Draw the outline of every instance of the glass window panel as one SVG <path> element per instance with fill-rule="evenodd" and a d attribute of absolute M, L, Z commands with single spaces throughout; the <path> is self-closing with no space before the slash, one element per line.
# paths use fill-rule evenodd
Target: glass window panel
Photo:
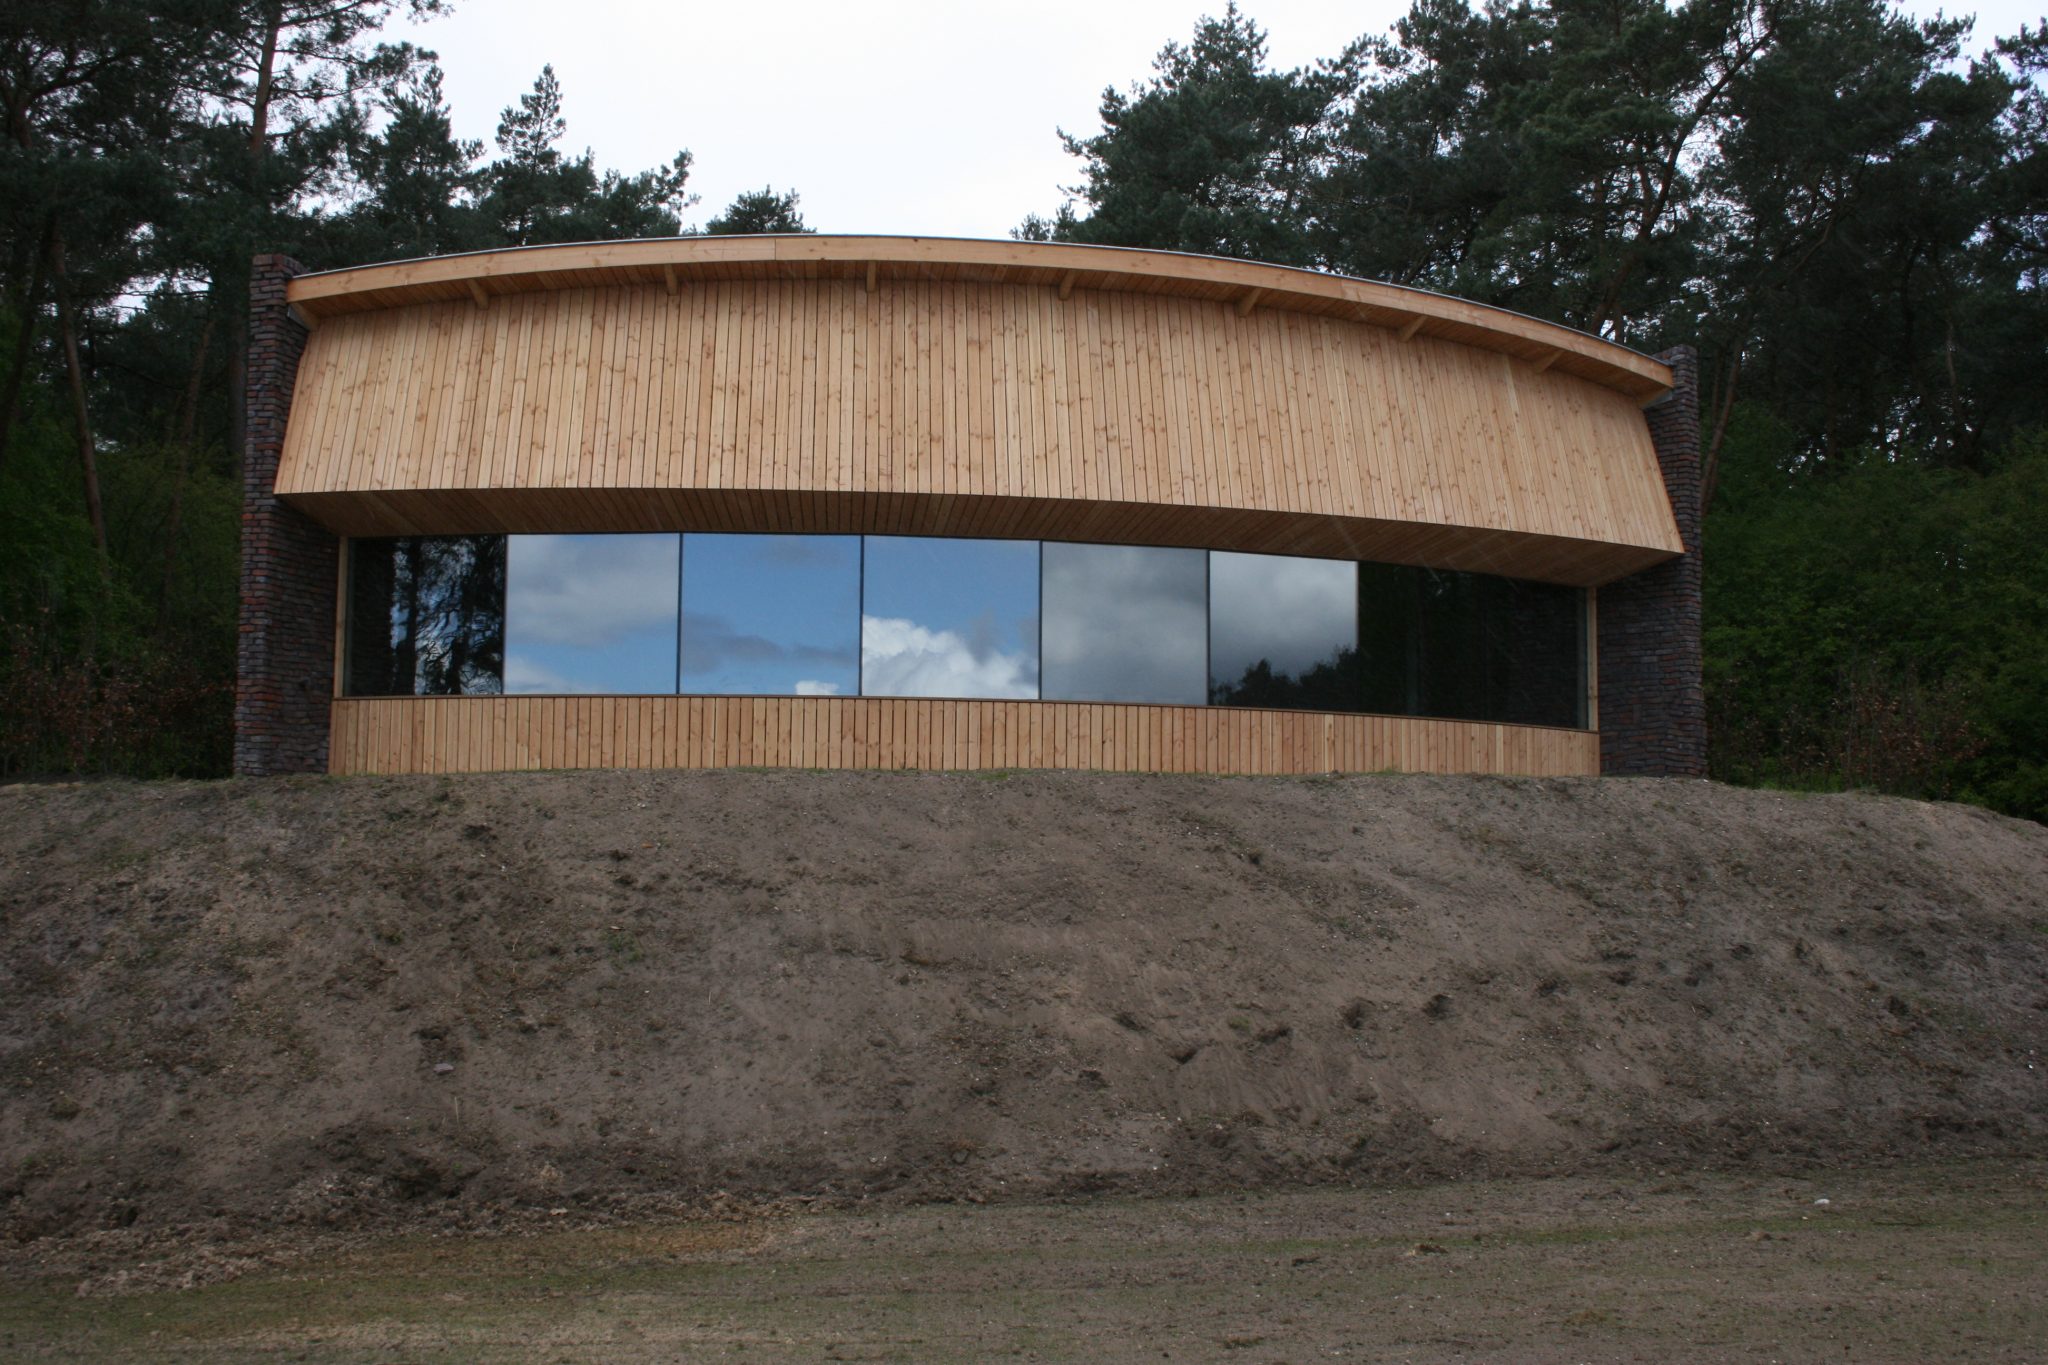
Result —
<path fill-rule="evenodd" d="M 369 696 L 490 695 L 502 692 L 506 547 L 504 536 L 351 539 L 345 682 L 348 695 Z"/>
<path fill-rule="evenodd" d="M 1489 720 L 1504 661 L 1493 656 L 1490 633 L 1486 628 L 1486 584 L 1475 574 L 1424 570 L 1419 576 L 1419 617 L 1421 628 L 1417 641 L 1423 714 L 1435 717 L 1468 720 Z"/>
<path fill-rule="evenodd" d="M 1219 705 L 1350 711 L 1359 710 L 1361 695 L 1357 642 L 1358 566 L 1353 562 L 1216 551 L 1210 554 L 1210 700 Z"/>
<path fill-rule="evenodd" d="M 1043 698 L 1054 700 L 1202 704 L 1206 693 L 1207 553 L 1199 550 L 1047 542 L 1043 547 Z"/>
<path fill-rule="evenodd" d="M 1506 723 L 1583 727 L 1586 719 L 1585 594 L 1579 589 L 1470 573 L 1381 565 L 1361 565 L 1360 594 L 1366 707 L 1377 712 Z"/>
<path fill-rule="evenodd" d="M 860 537 L 852 536 L 689 534 L 683 538 L 681 689 L 688 693 L 794 695 L 855 695 L 858 690 L 860 651 Z"/>
<path fill-rule="evenodd" d="M 861 626 L 862 690 L 865 695 L 1029 699 L 1038 697 L 1039 548 L 1037 542 L 875 536 L 866 538 Z"/>
<path fill-rule="evenodd" d="M 1585 593 L 1582 588 L 1498 578 L 1501 606 L 1487 622 L 1493 635 L 1492 652 L 1510 661 L 1497 705 L 1497 716 L 1502 722 L 1580 728 L 1586 725 Z"/>
<path fill-rule="evenodd" d="M 505 679 L 507 692 L 536 694 L 641 694 L 674 692 L 676 683 L 679 536 L 673 534 L 623 535 L 522 535 L 510 537 L 507 578 Z"/>
<path fill-rule="evenodd" d="M 1410 566 L 1364 563 L 1359 566 L 1359 619 L 1362 684 L 1361 706 L 1370 713 L 1406 716 L 1424 716 L 1419 647 L 1422 570 Z"/>

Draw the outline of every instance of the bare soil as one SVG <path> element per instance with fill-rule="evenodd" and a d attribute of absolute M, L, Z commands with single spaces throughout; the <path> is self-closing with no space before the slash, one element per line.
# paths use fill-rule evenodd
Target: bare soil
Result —
<path fill-rule="evenodd" d="M 270 1259 L 241 1278 L 181 1292 L 70 1278 L 108 1256 L 110 1233 L 65 1240 L 72 1263 L 0 1285 L 0 1356 L 9 1360 L 417 1362 L 950 1361 L 1214 1361 L 1263 1365 L 1314 1360 L 1526 1362 L 2033 1362 L 2048 1339 L 2048 1167 L 2037 1161 L 1977 1161 L 1787 1178 L 1722 1173 L 1683 1178 L 1502 1180 L 1395 1189 L 1335 1186 L 1196 1198 L 1106 1196 L 973 1207 L 933 1204 L 577 1226 L 579 1214 L 489 1234 L 431 1232 L 355 1247 L 336 1233 L 235 1244 Z"/>
<path fill-rule="evenodd" d="M 1091 1194 L 1171 1196 L 1316 1185 L 1368 1188 L 1543 1174 L 1639 1180 L 2043 1154 L 2048 1105 L 2048 830 L 1970 809 L 1856 796 L 1801 797 L 1677 781 L 1364 777 L 1311 780 L 712 771 L 0 788 L 0 1226 L 12 1265 L 58 1264 L 91 1245 L 99 1279 L 168 1255 L 175 1279 L 196 1284 L 353 1233 L 518 1227 L 550 1216 L 630 1225 L 667 1210 L 817 1201 L 1014 1201 Z M 221 1251 L 254 1237 L 247 1266 Z"/>

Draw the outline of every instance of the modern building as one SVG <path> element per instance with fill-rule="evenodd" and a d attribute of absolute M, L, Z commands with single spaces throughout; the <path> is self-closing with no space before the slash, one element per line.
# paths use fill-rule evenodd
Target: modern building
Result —
<path fill-rule="evenodd" d="M 700 766 L 1059 768 L 1266 773 L 1385 769 L 1553 774 L 1700 772 L 1698 421 L 1691 354 L 1652 357 L 1541 321 L 1422 291 L 1253 263 L 1118 248 L 905 238 L 787 236 L 669 239 L 500 251 L 312 273 L 279 256 L 259 257 L 254 288 L 236 765 L 243 774 Z"/>

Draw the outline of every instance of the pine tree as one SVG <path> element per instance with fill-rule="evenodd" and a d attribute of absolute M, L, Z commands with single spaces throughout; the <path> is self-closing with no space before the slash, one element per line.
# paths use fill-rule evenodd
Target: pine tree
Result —
<path fill-rule="evenodd" d="M 779 195 L 772 187 L 741 193 L 723 213 L 705 224 L 704 232 L 709 235 L 776 234 L 813 232 L 804 223 L 798 209 L 799 196 L 795 190 Z"/>

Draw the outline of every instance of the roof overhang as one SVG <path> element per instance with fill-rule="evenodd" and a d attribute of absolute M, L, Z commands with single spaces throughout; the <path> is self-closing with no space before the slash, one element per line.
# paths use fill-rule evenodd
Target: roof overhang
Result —
<path fill-rule="evenodd" d="M 485 308 L 493 297 L 530 292 L 628 286 L 680 291 L 700 282 L 816 279 L 857 282 L 868 291 L 905 282 L 969 282 L 1055 288 L 1064 299 L 1077 290 L 1110 290 L 1209 299 L 1243 312 L 1268 308 L 1330 316 L 1390 330 L 1407 339 L 1423 336 L 1502 353 L 1610 388 L 1646 405 L 1673 387 L 1671 368 L 1628 347 L 1521 314 L 1418 289 L 1314 271 L 1176 252 L 1064 244 L 919 237 L 803 235 L 697 236 L 520 248 L 443 256 L 306 274 L 289 281 L 287 300 L 307 326 L 337 315 L 467 299 Z"/>

